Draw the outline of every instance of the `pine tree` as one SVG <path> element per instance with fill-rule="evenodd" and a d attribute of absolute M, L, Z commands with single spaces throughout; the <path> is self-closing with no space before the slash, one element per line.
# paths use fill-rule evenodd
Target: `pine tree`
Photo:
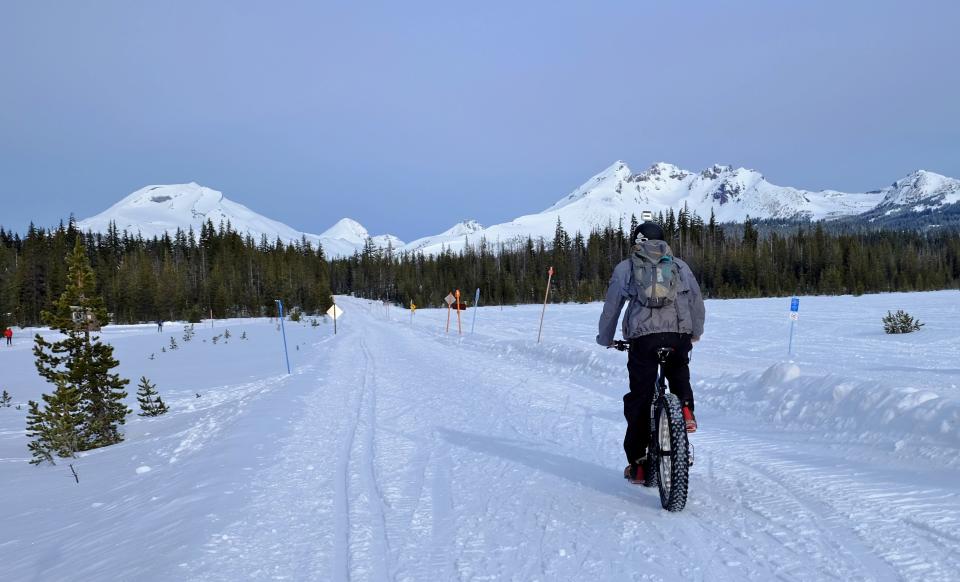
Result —
<path fill-rule="evenodd" d="M 46 407 L 41 410 L 37 402 L 29 401 L 29 410 L 27 418 L 27 435 L 31 440 L 28 447 L 34 457 L 30 462 L 35 465 L 46 461 L 54 465 L 54 455 L 61 457 L 72 457 L 76 451 L 81 450 L 83 414 L 80 408 L 80 396 L 78 390 L 61 379 L 57 381 L 57 387 L 52 395 L 42 395 Z"/>
<path fill-rule="evenodd" d="M 141 410 L 140 416 L 152 417 L 159 416 L 168 412 L 169 408 L 162 400 L 154 385 L 144 376 L 139 380 L 137 397 Z"/>
<path fill-rule="evenodd" d="M 65 290 L 53 305 L 53 310 L 42 314 L 44 322 L 67 336 L 62 340 L 50 343 L 37 333 L 33 350 L 38 373 L 49 382 L 57 386 L 57 392 L 63 392 L 56 400 L 58 406 L 64 407 L 76 396 L 79 407 L 79 438 L 73 450 L 87 450 L 117 443 L 123 440 L 120 428 L 130 411 L 124 403 L 127 394 L 124 388 L 129 381 L 112 372 L 119 364 L 113 357 L 113 347 L 100 341 L 99 336 L 90 335 L 108 320 L 103 298 L 96 294 L 96 280 L 79 236 L 66 262 L 68 271 Z M 36 420 L 37 426 L 58 431 L 69 425 L 73 412 L 56 412 L 51 409 L 52 397 L 44 396 L 47 407 Z M 70 449 L 58 440 L 54 453 Z"/>
<path fill-rule="evenodd" d="M 7 390 L 3 390 L 2 395 L 0 395 L 0 407 L 11 407 L 12 398 Z"/>

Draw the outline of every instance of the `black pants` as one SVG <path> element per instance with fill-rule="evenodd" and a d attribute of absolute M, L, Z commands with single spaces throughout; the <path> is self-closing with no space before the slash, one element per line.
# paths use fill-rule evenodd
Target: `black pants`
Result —
<path fill-rule="evenodd" d="M 6 337 L 6 344 L 8 345 L 12 345 L 12 337 Z"/>
<path fill-rule="evenodd" d="M 645 456 L 649 440 L 650 422 L 650 409 L 657 376 L 658 362 L 657 350 L 662 347 L 669 347 L 675 350 L 664 366 L 669 390 L 679 398 L 683 406 L 687 406 L 693 411 L 694 403 L 690 381 L 689 358 L 692 343 L 690 334 L 670 333 L 657 333 L 629 340 L 628 365 L 630 392 L 623 397 L 624 413 L 627 423 L 627 429 L 624 441 L 624 450 L 630 463 Z"/>

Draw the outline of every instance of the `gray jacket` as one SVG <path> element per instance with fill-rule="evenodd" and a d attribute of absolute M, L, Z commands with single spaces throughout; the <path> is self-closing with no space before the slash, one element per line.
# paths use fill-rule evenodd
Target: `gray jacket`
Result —
<path fill-rule="evenodd" d="M 629 258 L 618 264 L 615 268 L 610 281 L 603 310 L 599 322 L 599 331 L 596 340 L 599 345 L 609 346 L 613 342 L 618 320 L 625 302 L 630 299 L 622 327 L 623 337 L 629 339 L 655 333 L 670 332 L 688 334 L 698 340 L 703 333 L 705 314 L 705 308 L 698 282 L 687 264 L 682 260 L 674 259 L 680 269 L 681 278 L 676 301 L 672 304 L 653 309 L 645 307 L 635 300 L 637 293 L 636 287 L 633 283 L 633 264 Z"/>

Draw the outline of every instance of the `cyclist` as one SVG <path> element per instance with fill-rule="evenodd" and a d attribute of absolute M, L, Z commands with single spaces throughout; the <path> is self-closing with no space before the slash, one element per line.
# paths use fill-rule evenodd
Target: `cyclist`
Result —
<path fill-rule="evenodd" d="M 623 398 L 627 428 L 624 440 L 624 448 L 629 464 L 624 471 L 624 477 L 636 484 L 644 483 L 643 464 L 646 459 L 649 436 L 650 411 L 658 367 L 657 350 L 662 347 L 674 349 L 663 368 L 671 391 L 682 403 L 687 433 L 697 430 L 689 369 L 689 355 L 693 344 L 702 337 L 706 310 L 698 283 L 687 263 L 672 256 L 672 251 L 664 239 L 664 230 L 654 222 L 646 220 L 631 232 L 631 257 L 619 263 L 615 268 L 607 291 L 605 304 L 599 322 L 598 344 L 609 347 L 613 345 L 616 327 L 625 301 L 630 300 L 622 326 L 623 338 L 629 342 L 628 367 L 630 390 Z M 655 273 L 653 285 L 645 285 L 647 271 Z M 656 300 L 650 300 L 658 291 L 661 296 Z M 655 270 L 645 271 L 652 264 Z"/>

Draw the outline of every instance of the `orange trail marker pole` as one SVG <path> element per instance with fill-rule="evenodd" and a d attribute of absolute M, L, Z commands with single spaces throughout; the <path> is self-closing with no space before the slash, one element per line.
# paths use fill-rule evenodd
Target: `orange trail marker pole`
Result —
<path fill-rule="evenodd" d="M 554 270 L 552 266 L 548 269 L 548 280 L 546 288 L 544 303 L 542 312 L 541 317 L 537 343 L 541 343 L 543 320 L 544 322 L 545 311 L 549 295 L 551 281 Z"/>
<path fill-rule="evenodd" d="M 460 291 L 458 288 L 455 292 L 455 296 L 457 305 L 457 313 L 458 331 L 458 335 L 462 335 L 461 318 L 460 295 Z"/>

